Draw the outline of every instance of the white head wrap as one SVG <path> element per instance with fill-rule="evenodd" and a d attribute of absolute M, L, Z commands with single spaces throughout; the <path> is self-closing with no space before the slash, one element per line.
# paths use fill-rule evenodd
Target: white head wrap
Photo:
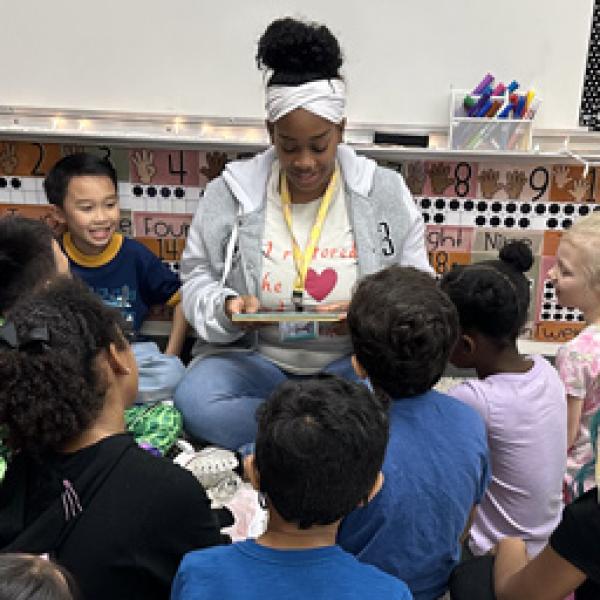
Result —
<path fill-rule="evenodd" d="M 297 85 L 278 85 L 268 86 L 266 90 L 266 100 L 265 104 L 268 122 L 275 122 L 290 112 L 298 108 L 302 108 L 336 124 L 341 122 L 345 115 L 345 106 L 346 102 L 345 85 L 341 79 L 324 79 Z"/>

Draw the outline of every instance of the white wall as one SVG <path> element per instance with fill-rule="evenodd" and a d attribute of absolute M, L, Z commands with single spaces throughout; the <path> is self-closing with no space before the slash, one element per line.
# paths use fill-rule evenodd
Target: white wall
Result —
<path fill-rule="evenodd" d="M 213 116 L 262 118 L 262 79 L 254 64 L 256 42 L 271 19 L 289 14 L 327 23 L 339 38 L 347 60 L 344 69 L 349 88 L 348 120 L 355 123 L 446 125 L 449 87 L 472 87 L 488 69 L 505 81 L 513 78 L 535 87 L 544 101 L 536 125 L 546 128 L 576 128 L 590 27 L 593 0 L 329 0 L 0 0 L 2 76 L 0 105 L 159 112 Z"/>

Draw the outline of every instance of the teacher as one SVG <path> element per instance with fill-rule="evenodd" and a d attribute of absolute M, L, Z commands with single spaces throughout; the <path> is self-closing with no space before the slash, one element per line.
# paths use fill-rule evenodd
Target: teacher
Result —
<path fill-rule="evenodd" d="M 264 324 L 245 328 L 231 321 L 232 314 L 267 309 L 289 309 L 299 305 L 344 313 L 357 279 L 393 264 L 410 265 L 431 272 L 424 244 L 424 222 L 401 175 L 357 154 L 342 141 L 345 124 L 345 84 L 339 72 L 343 56 L 337 40 L 326 26 L 285 18 L 271 23 L 258 43 L 257 65 L 270 73 L 266 87 L 267 128 L 273 145 L 252 159 L 227 164 L 222 175 L 208 185 L 193 220 L 181 262 L 183 311 L 201 338 L 194 351 L 196 355 L 176 391 L 175 402 L 183 415 L 185 428 L 192 436 L 232 449 L 255 439 L 255 410 L 279 383 L 291 376 L 308 376 L 323 371 L 354 379 L 351 363 L 351 341 L 343 323 Z"/>

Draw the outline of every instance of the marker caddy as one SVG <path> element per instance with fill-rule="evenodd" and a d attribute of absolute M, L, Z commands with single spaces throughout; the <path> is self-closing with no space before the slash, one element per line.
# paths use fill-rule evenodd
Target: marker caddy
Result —
<path fill-rule="evenodd" d="M 511 111 L 511 117 L 499 118 L 505 108 L 510 105 L 510 94 L 507 90 L 503 95 L 483 97 L 475 94 L 468 90 L 453 89 L 451 93 L 449 123 L 449 147 L 454 150 L 529 151 L 532 147 L 533 118 L 536 110 L 531 110 L 521 118 L 514 118 L 515 111 Z M 464 103 L 468 95 L 484 109 L 486 101 L 491 103 L 502 102 L 494 117 L 476 116 L 468 116 Z M 540 104 L 536 101 L 535 109 Z"/>

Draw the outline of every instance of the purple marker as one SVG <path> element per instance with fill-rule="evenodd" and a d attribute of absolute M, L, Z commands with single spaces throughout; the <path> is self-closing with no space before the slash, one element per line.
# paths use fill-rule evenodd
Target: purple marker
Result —
<path fill-rule="evenodd" d="M 491 73 L 487 73 L 486 75 L 476 87 L 472 92 L 472 94 L 477 95 L 481 94 L 485 89 L 488 85 L 491 85 L 494 79 L 493 75 Z"/>

